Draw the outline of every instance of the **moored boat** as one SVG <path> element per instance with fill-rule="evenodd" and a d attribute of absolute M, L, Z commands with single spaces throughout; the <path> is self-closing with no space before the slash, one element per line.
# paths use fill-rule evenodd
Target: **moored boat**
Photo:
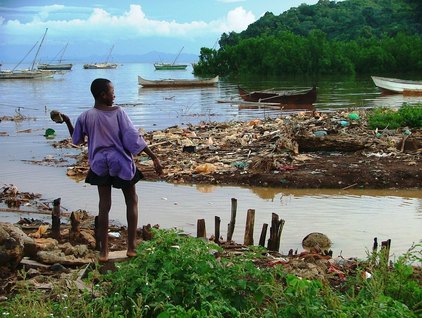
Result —
<path fill-rule="evenodd" d="M 154 63 L 154 66 L 156 70 L 184 70 L 186 69 L 188 65 L 186 64 L 179 64 L 161 63 Z"/>
<path fill-rule="evenodd" d="M 138 75 L 138 84 L 144 87 L 152 87 L 157 88 L 164 87 L 168 88 L 175 87 L 193 87 L 210 86 L 214 85 L 218 83 L 219 77 L 217 76 L 213 78 L 193 79 L 171 79 L 149 80 L 145 79 Z"/>
<path fill-rule="evenodd" d="M 390 78 L 375 76 L 371 76 L 374 83 L 383 93 L 392 94 L 418 95 L 422 94 L 422 81 L 408 80 L 399 79 L 395 78 Z"/>
<path fill-rule="evenodd" d="M 118 65 L 114 63 L 93 63 L 89 64 L 84 64 L 83 67 L 85 69 L 113 69 L 117 68 Z"/>
<path fill-rule="evenodd" d="M 44 33 L 34 58 L 32 62 L 31 68 L 27 69 L 16 69 L 22 61 L 17 64 L 12 70 L 0 70 L 0 80 L 3 79 L 37 79 L 51 77 L 56 73 L 53 71 L 38 70 L 34 68 L 38 55 L 46 35 L 48 30 L 48 27 Z M 38 41 L 31 49 L 28 54 L 37 46 Z"/>
<path fill-rule="evenodd" d="M 56 73 L 53 71 L 35 70 L 31 70 L 30 69 L 26 70 L 1 70 L 0 73 L 0 79 L 38 79 L 52 77 Z"/>
<path fill-rule="evenodd" d="M 154 63 L 154 66 L 156 70 L 184 70 L 186 69 L 188 65 L 186 64 L 176 64 L 176 62 L 181 53 L 183 49 L 183 46 L 174 60 L 173 63 Z"/>
<path fill-rule="evenodd" d="M 250 92 L 238 86 L 239 95 L 244 101 L 251 102 L 259 103 L 260 102 L 265 103 L 290 104 L 294 105 L 303 104 L 313 104 L 316 100 L 317 96 L 317 92 L 316 85 L 309 89 L 299 90 L 288 90 L 278 91 L 272 90 L 252 91 Z"/>
<path fill-rule="evenodd" d="M 114 47 L 114 45 L 113 45 L 110 50 L 108 55 L 106 61 L 101 63 L 92 63 L 84 64 L 83 67 L 85 69 L 113 69 L 117 68 L 118 65 L 115 63 L 109 63 L 110 57 Z"/>
<path fill-rule="evenodd" d="M 37 65 L 37 69 L 40 70 L 53 70 L 60 71 L 71 70 L 73 65 L 74 64 L 66 63 L 59 63 L 55 64 L 45 63 L 41 63 Z"/>
<path fill-rule="evenodd" d="M 62 63 L 63 59 L 64 52 L 65 52 L 68 45 L 67 43 L 64 48 L 60 51 L 58 53 L 54 59 L 53 60 L 53 61 L 57 61 L 57 63 L 38 63 L 37 68 L 37 69 L 42 70 L 62 71 L 71 70 L 73 65 L 74 64 L 68 63 Z M 56 60 L 57 55 L 59 55 L 60 53 L 60 56 L 58 60 Z"/>

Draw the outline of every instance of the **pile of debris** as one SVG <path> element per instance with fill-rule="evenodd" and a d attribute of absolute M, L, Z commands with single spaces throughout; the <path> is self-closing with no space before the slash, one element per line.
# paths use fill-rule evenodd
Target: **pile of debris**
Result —
<path fill-rule="evenodd" d="M 412 131 L 406 128 L 397 130 L 371 130 L 367 128 L 366 114 L 363 110 L 350 112 L 340 111 L 333 113 L 298 113 L 273 119 L 255 120 L 247 122 L 203 123 L 182 128 L 177 126 L 158 131 L 148 132 L 141 132 L 151 148 L 157 154 L 165 168 L 164 180 L 175 183 L 209 183 L 263 185 L 267 186 L 341 188 L 353 181 L 339 179 L 352 175 L 357 168 L 361 169 L 369 165 L 381 175 L 366 175 L 366 179 L 361 181 L 360 186 L 376 188 L 383 187 L 401 187 L 391 169 L 413 170 L 409 173 L 410 179 L 402 187 L 412 187 L 412 183 L 417 182 L 411 177 L 420 175 L 421 169 L 417 164 L 422 155 L 422 133 L 420 129 Z M 68 168 L 67 175 L 79 179 L 83 179 L 88 169 L 86 150 L 85 144 L 76 159 L 76 164 Z M 149 179 L 156 179 L 152 161 L 142 155 L 136 158 L 138 166 Z M 54 147 L 77 147 L 66 140 L 54 143 Z M 324 180 L 314 174 L 325 174 Z M 315 183 L 315 176 L 319 181 Z"/>

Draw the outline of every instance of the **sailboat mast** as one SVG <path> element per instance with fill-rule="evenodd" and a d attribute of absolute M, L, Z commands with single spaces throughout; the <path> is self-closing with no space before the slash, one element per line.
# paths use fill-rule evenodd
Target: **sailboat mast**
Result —
<path fill-rule="evenodd" d="M 59 59 L 59 63 L 62 63 L 63 56 L 65 52 L 68 45 L 68 43 L 66 43 L 66 44 L 62 51 L 62 54 L 61 54 Z"/>
<path fill-rule="evenodd" d="M 112 51 L 114 47 L 114 45 L 113 45 L 110 50 L 108 56 L 106 60 L 106 63 L 110 62 L 109 61 L 109 59 L 111 55 Z"/>
<path fill-rule="evenodd" d="M 173 66 L 181 53 L 184 47 L 182 47 L 175 59 L 172 64 Z"/>
<path fill-rule="evenodd" d="M 41 41 L 36 53 L 36 54 L 31 67 L 31 70 L 34 70 L 34 66 L 40 50 L 43 42 L 47 33 L 48 29 L 47 27 Z"/>

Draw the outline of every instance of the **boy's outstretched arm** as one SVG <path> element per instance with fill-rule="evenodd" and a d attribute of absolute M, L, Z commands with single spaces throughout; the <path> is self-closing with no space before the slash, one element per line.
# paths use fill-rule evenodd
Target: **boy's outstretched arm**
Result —
<path fill-rule="evenodd" d="M 148 146 L 147 146 L 143 149 L 143 153 L 144 152 L 153 160 L 154 168 L 157 174 L 160 176 L 163 174 L 163 168 L 160 161 L 156 155 L 152 152 Z"/>
<path fill-rule="evenodd" d="M 72 123 L 70 119 L 67 115 L 63 114 L 61 114 L 63 119 L 63 122 L 65 122 L 69 131 L 70 136 L 72 137 L 74 130 L 73 124 Z"/>

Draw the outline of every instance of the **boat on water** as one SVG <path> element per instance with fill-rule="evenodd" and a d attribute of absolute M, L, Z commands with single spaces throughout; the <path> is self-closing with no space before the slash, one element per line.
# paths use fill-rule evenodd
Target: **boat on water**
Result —
<path fill-rule="evenodd" d="M 39 70 L 45 70 L 62 71 L 71 70 L 73 64 L 69 63 L 62 63 L 64 54 L 68 45 L 68 43 L 67 43 L 62 50 L 59 51 L 53 59 L 52 61 L 57 61 L 57 63 L 38 63 L 37 68 Z M 58 59 L 56 59 L 58 55 L 60 55 Z"/>
<path fill-rule="evenodd" d="M 94 63 L 90 64 L 84 64 L 83 67 L 85 69 L 113 69 L 117 68 L 118 65 L 114 63 Z"/>
<path fill-rule="evenodd" d="M 262 103 L 281 104 L 286 105 L 300 105 L 305 104 L 312 105 L 316 101 L 317 97 L 317 90 L 315 84 L 312 88 L 300 90 L 286 90 L 280 91 L 270 90 L 252 91 L 250 92 L 238 86 L 239 95 L 243 100 L 247 102 Z"/>
<path fill-rule="evenodd" d="M 169 79 L 151 80 L 145 79 L 138 75 L 138 84 L 144 87 L 165 88 L 189 87 L 213 86 L 218 83 L 219 77 L 217 76 L 213 78 L 191 79 Z"/>
<path fill-rule="evenodd" d="M 41 63 L 37 65 L 37 69 L 40 70 L 45 70 L 60 71 L 64 71 L 71 70 L 73 66 L 73 64 L 69 63 L 56 63 L 58 64 L 50 63 Z"/>
<path fill-rule="evenodd" d="M 156 70 L 184 70 L 186 69 L 188 65 L 186 64 L 179 64 L 161 63 L 154 63 L 154 66 Z"/>
<path fill-rule="evenodd" d="M 154 66 L 156 70 L 184 70 L 186 69 L 188 65 L 186 64 L 176 64 L 176 62 L 182 51 L 184 47 L 183 46 L 174 60 L 173 63 L 154 63 Z"/>
<path fill-rule="evenodd" d="M 25 70 L 0 70 L 0 79 L 39 79 L 44 78 L 53 77 L 55 73 L 54 71 L 42 70 L 32 70 L 29 69 Z"/>
<path fill-rule="evenodd" d="M 390 94 L 418 95 L 422 95 L 422 81 L 408 80 L 399 79 L 374 76 L 371 77 L 374 83 L 383 93 Z"/>
<path fill-rule="evenodd" d="M 113 45 L 110 50 L 105 62 L 97 63 L 92 63 L 84 64 L 83 67 L 85 69 L 113 69 L 117 68 L 118 64 L 109 62 L 112 51 L 114 49 L 114 45 Z"/>
<path fill-rule="evenodd" d="M 54 71 L 44 70 L 39 70 L 35 68 L 35 64 L 41 47 L 46 35 L 48 29 L 47 27 L 44 33 L 32 63 L 31 67 L 27 69 L 16 69 L 22 62 L 31 52 L 37 45 L 38 40 L 34 45 L 21 61 L 11 70 L 0 70 L 0 79 L 38 79 L 52 77 L 55 73 Z"/>

